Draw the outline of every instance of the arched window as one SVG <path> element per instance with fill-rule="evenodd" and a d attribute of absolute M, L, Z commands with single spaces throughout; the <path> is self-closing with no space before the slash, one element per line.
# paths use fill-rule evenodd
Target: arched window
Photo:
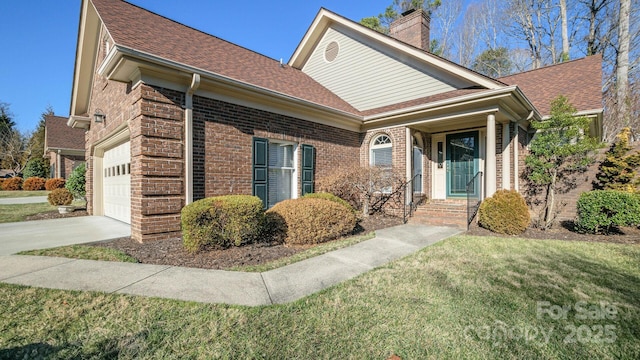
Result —
<path fill-rule="evenodd" d="M 374 138 L 371 144 L 370 149 L 370 165 L 373 166 L 392 167 L 392 142 L 390 137 L 386 134 L 382 134 Z"/>

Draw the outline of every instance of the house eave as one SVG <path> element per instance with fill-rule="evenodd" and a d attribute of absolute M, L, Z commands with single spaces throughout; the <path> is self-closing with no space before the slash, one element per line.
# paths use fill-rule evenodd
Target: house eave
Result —
<path fill-rule="evenodd" d="M 67 126 L 71 127 L 72 128 L 79 128 L 87 130 L 89 129 L 91 121 L 91 117 L 85 116 L 71 115 L 67 121 Z"/>
<path fill-rule="evenodd" d="M 370 127 L 382 123 L 396 122 L 401 119 L 406 118 L 414 118 L 425 117 L 432 113 L 439 111 L 455 111 L 456 108 L 461 108 L 467 106 L 473 109 L 485 109 L 486 112 L 508 109 L 504 111 L 512 121 L 518 121 L 528 115 L 533 111 L 534 117 L 539 118 L 540 116 L 538 112 L 532 104 L 516 86 L 511 86 L 498 89 L 485 91 L 443 100 L 377 114 L 364 117 L 364 127 Z M 506 104 L 508 100 L 509 105 Z"/>
<path fill-rule="evenodd" d="M 161 77 L 167 76 L 176 79 L 181 79 L 180 84 L 188 84 L 193 73 L 200 74 L 203 84 L 208 84 L 213 88 L 232 90 L 238 95 L 253 97 L 269 98 L 275 104 L 286 104 L 288 108 L 295 107 L 305 112 L 310 112 L 333 118 L 337 126 L 358 132 L 362 125 L 362 117 L 358 115 L 262 87 L 241 81 L 209 71 L 177 62 L 123 46 L 115 45 L 98 69 L 98 74 L 110 80 L 129 83 L 140 79 L 140 73 L 151 71 Z"/>

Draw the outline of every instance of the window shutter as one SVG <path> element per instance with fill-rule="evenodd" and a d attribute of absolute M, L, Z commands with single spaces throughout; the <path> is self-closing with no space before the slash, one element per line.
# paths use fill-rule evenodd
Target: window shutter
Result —
<path fill-rule="evenodd" d="M 261 138 L 253 138 L 253 195 L 258 197 L 262 200 L 264 209 L 267 209 L 268 199 L 268 144 L 268 140 Z"/>
<path fill-rule="evenodd" d="M 314 193 L 314 184 L 315 162 L 315 151 L 314 146 L 302 144 L 302 169 L 301 173 L 302 195 L 303 196 L 308 193 Z"/>

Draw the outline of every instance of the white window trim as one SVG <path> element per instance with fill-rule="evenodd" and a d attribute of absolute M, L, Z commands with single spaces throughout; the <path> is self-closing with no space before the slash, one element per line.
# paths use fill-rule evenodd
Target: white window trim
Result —
<path fill-rule="evenodd" d="M 291 176 L 292 176 L 291 186 L 291 190 L 290 199 L 295 199 L 299 197 L 299 181 L 298 177 L 299 157 L 300 148 L 301 148 L 297 142 L 286 141 L 267 138 L 269 145 L 275 144 L 280 145 L 293 145 L 293 167 L 273 167 L 274 168 L 279 169 L 292 170 Z M 271 166 L 267 166 L 267 171 L 271 170 L 272 168 Z"/>

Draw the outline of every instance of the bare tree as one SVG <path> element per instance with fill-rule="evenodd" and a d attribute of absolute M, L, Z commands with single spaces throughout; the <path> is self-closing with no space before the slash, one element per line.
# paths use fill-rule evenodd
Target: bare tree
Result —
<path fill-rule="evenodd" d="M 28 140 L 31 135 L 24 135 L 16 129 L 12 129 L 9 131 L 0 133 L 0 158 L 2 161 L 2 166 L 12 170 L 14 174 L 14 176 L 22 173 L 31 154 L 32 150 L 28 145 Z"/>
<path fill-rule="evenodd" d="M 456 28 L 455 27 L 456 22 L 460 16 L 462 7 L 462 0 L 447 0 L 433 12 L 432 19 L 432 24 L 435 25 L 432 29 L 439 33 L 440 45 L 442 52 L 442 56 L 449 59 L 452 54 L 451 48 L 454 41 Z"/>
<path fill-rule="evenodd" d="M 569 40 L 568 30 L 567 9 L 567 5 L 566 0 L 560 0 L 561 27 L 562 42 L 562 46 L 561 61 L 568 61 L 570 57 L 569 53 L 570 49 Z"/>
<path fill-rule="evenodd" d="M 536 69 L 542 66 L 542 35 L 539 28 L 536 24 L 541 12 L 541 2 L 536 0 L 508 0 L 508 11 L 511 22 L 510 31 L 514 36 L 523 40 L 527 43 L 532 66 L 532 69 Z"/>
<path fill-rule="evenodd" d="M 629 57 L 630 37 L 629 32 L 630 10 L 630 0 L 620 0 L 620 6 L 618 22 L 618 43 L 619 43 L 616 62 L 616 92 L 618 108 L 618 115 L 621 119 L 622 125 L 626 127 L 629 125 L 629 121 L 630 115 L 628 110 L 629 106 L 628 102 L 629 98 Z"/>

